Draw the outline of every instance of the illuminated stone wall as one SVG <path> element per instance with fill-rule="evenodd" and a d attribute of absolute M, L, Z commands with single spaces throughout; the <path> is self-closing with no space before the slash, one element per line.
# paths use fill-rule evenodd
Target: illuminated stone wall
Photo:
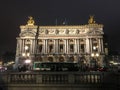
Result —
<path fill-rule="evenodd" d="M 34 25 L 34 21 L 31 17 L 28 21 L 27 25 L 21 25 L 20 28 L 21 32 L 20 32 L 19 37 L 17 37 L 16 59 L 16 65 L 21 64 L 23 64 L 25 59 L 31 59 L 33 63 L 34 62 L 36 61 L 43 62 L 78 62 L 78 63 L 90 66 L 94 66 L 96 63 L 98 66 L 102 66 L 105 54 L 104 48 L 103 37 L 103 26 L 104 25 L 95 23 L 94 18 L 92 17 L 89 18 L 88 24 L 84 25 L 71 25 L 53 26 L 40 26 Z"/>

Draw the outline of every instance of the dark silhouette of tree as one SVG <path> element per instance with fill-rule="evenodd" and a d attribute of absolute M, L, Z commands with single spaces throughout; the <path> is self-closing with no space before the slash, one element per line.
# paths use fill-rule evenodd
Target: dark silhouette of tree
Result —
<path fill-rule="evenodd" d="M 3 61 L 4 63 L 15 60 L 15 52 L 5 52 L 2 56 Z"/>

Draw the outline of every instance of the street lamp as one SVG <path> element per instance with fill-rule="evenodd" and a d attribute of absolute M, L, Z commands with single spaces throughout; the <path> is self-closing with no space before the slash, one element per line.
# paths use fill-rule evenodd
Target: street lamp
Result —
<path fill-rule="evenodd" d="M 30 64 L 31 62 L 31 60 L 30 59 L 26 59 L 25 62 L 26 64 Z"/>
<path fill-rule="evenodd" d="M 27 67 L 25 68 L 29 70 L 30 65 L 31 61 L 29 58 L 30 54 L 28 50 L 30 48 L 27 46 L 23 47 L 25 48 L 25 52 L 23 53 L 22 54 L 23 57 L 25 57 L 24 66 Z"/>
<path fill-rule="evenodd" d="M 30 53 L 22 53 L 22 56 L 25 57 L 29 57 L 30 55 Z"/>
<path fill-rule="evenodd" d="M 27 46 L 25 46 L 25 50 L 28 50 L 30 48 Z"/>
<path fill-rule="evenodd" d="M 94 66 L 96 67 L 97 66 L 98 68 L 98 63 L 97 58 L 99 57 L 99 53 L 95 52 L 90 54 L 92 55 L 91 56 L 94 60 Z"/>
<path fill-rule="evenodd" d="M 98 48 L 95 46 L 93 46 L 93 50 L 96 50 Z"/>
<path fill-rule="evenodd" d="M 30 53 L 26 51 L 30 48 L 27 46 L 25 46 L 25 52 L 23 53 L 22 54 L 23 57 L 29 57 L 30 55 Z"/>

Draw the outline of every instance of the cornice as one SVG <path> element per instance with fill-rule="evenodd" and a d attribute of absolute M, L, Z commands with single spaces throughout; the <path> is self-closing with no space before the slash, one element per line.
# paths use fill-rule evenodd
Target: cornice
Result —
<path fill-rule="evenodd" d="M 66 29 L 69 28 L 67 29 L 77 28 L 75 29 L 79 28 L 83 29 L 81 28 L 90 28 L 94 27 L 103 28 L 103 25 L 101 24 L 88 24 L 86 25 L 68 25 L 56 26 L 39 26 L 39 29 L 44 28 L 48 29 L 47 28 L 51 29 L 55 29 L 66 28 Z"/>

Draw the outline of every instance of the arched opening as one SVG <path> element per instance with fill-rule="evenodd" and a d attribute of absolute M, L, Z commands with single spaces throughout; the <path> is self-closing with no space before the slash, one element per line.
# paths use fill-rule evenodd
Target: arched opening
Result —
<path fill-rule="evenodd" d="M 64 57 L 60 57 L 59 60 L 59 62 L 64 62 Z"/>
<path fill-rule="evenodd" d="M 69 58 L 69 62 L 74 62 L 74 57 L 72 56 L 70 57 Z"/>
<path fill-rule="evenodd" d="M 42 57 L 39 57 L 39 61 L 42 62 L 43 61 Z"/>
<path fill-rule="evenodd" d="M 48 61 L 50 62 L 53 62 L 53 57 L 48 57 Z"/>

